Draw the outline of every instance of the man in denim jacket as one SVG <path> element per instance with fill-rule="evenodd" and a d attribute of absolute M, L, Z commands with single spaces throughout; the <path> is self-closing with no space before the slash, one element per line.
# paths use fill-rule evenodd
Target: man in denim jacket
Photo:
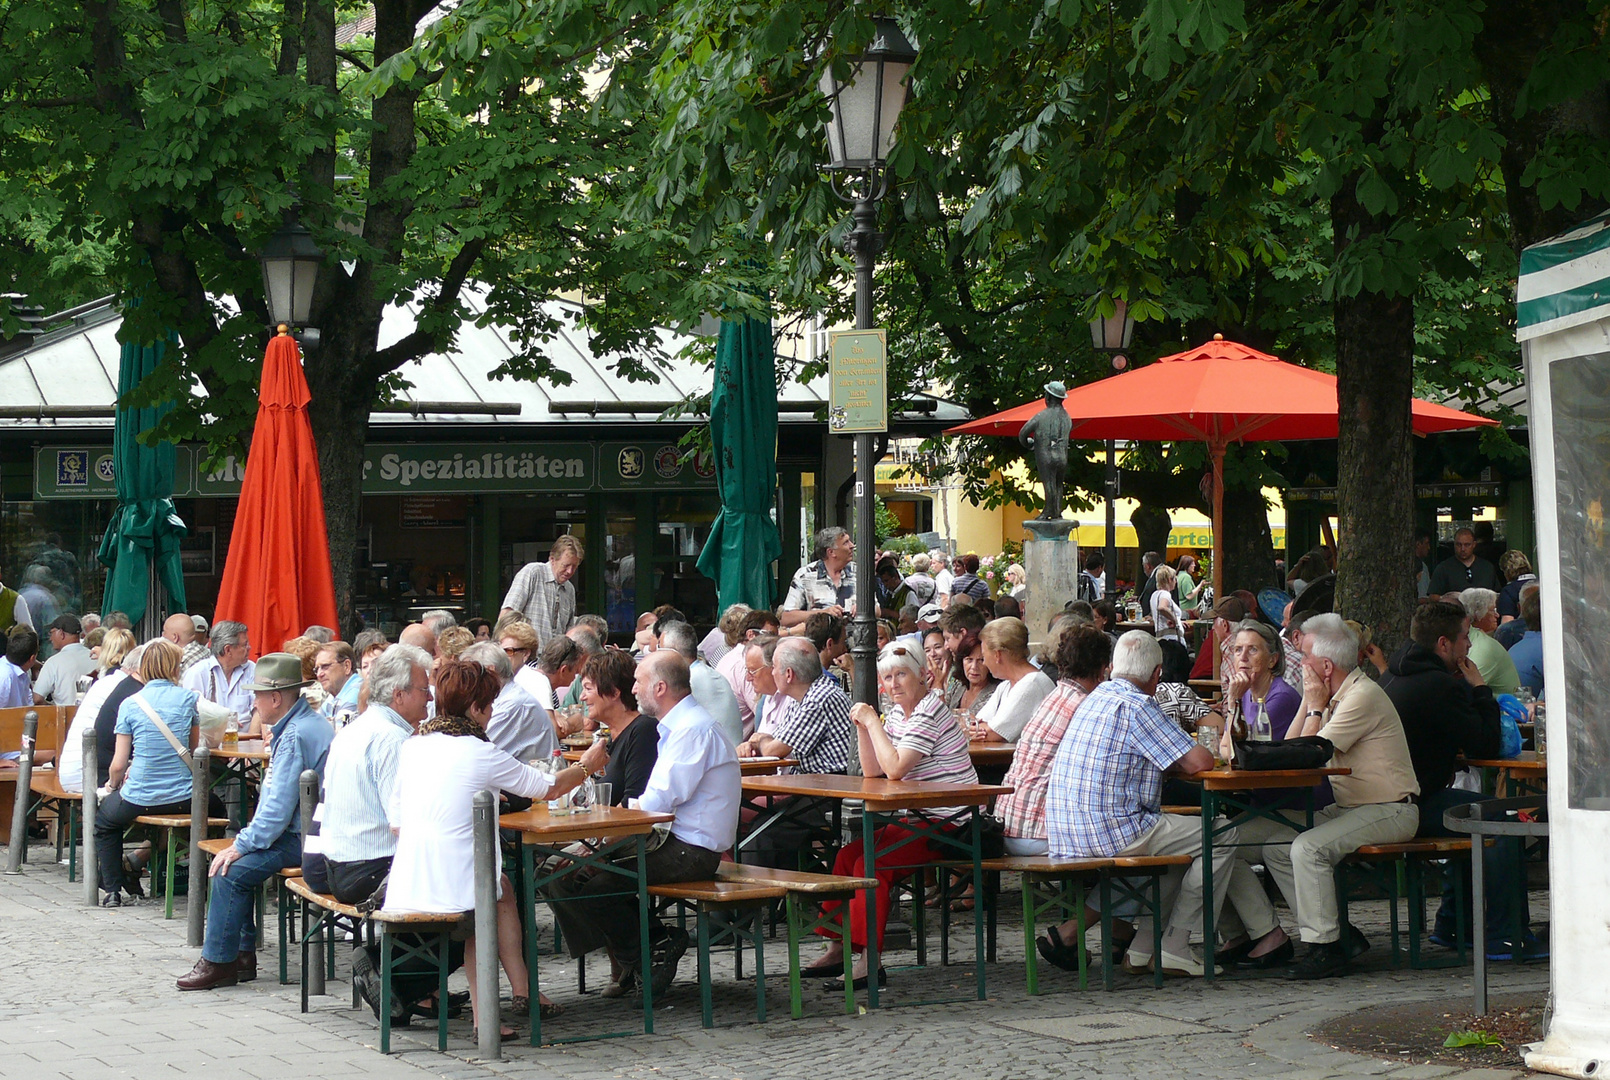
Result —
<path fill-rule="evenodd" d="M 256 979 L 254 889 L 283 868 L 300 864 L 302 839 L 300 835 L 300 776 L 308 768 L 321 775 L 334 732 L 330 722 L 310 707 L 298 693 L 305 684 L 299 657 L 279 652 L 260 658 L 250 688 L 263 728 L 271 730 L 271 757 L 263 778 L 261 797 L 254 817 L 213 860 L 210 867 L 211 889 L 202 956 L 190 973 L 177 980 L 180 991 L 204 990 Z"/>

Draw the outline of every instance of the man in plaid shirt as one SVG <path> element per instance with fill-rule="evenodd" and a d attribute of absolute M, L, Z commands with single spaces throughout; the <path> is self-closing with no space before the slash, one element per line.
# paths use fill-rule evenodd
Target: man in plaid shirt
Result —
<path fill-rule="evenodd" d="M 516 575 L 502 604 L 501 615 L 520 614 L 536 629 L 539 650 L 554 638 L 563 635 L 569 629 L 575 613 L 576 593 L 572 579 L 584 555 L 584 548 L 575 536 L 564 534 L 555 539 L 547 563 L 527 563 Z"/>
<path fill-rule="evenodd" d="M 1192 773 L 1213 768 L 1214 758 L 1166 717 L 1153 699 L 1161 674 L 1163 658 L 1158 642 L 1143 630 L 1124 633 L 1114 651 L 1112 678 L 1092 691 L 1073 716 L 1053 761 L 1046 810 L 1049 854 L 1054 858 L 1189 854 L 1196 857 L 1181 879 L 1175 871 L 1165 881 L 1164 898 L 1168 921 L 1159 958 L 1146 951 L 1152 940 L 1151 928 L 1143 917 L 1125 960 L 1126 970 L 1148 970 L 1156 961 L 1168 975 L 1202 975 L 1205 970 L 1188 945 L 1191 930 L 1202 926 L 1201 822 L 1196 818 L 1161 813 L 1161 781 L 1164 770 Z M 1235 897 L 1237 911 L 1254 939 L 1278 932 L 1278 925 L 1266 897 L 1253 895 Z M 1236 835 L 1229 829 L 1214 850 L 1214 913 L 1216 919 L 1231 884 Z"/>
<path fill-rule="evenodd" d="M 790 637 L 778 643 L 773 655 L 772 675 L 779 694 L 796 702 L 769 735 L 755 734 L 738 746 L 738 757 L 770 756 L 796 759 L 799 763 L 794 771 L 803 774 L 842 774 L 848 768 L 856 736 L 850 716 L 850 700 L 836 680 L 823 670 L 818 652 L 808 640 Z M 750 831 L 764 830 L 744 847 L 743 862 L 789 869 L 798 868 L 799 852 L 828 829 L 827 801 L 790 798 L 773 800 L 773 812 L 755 819 Z"/>

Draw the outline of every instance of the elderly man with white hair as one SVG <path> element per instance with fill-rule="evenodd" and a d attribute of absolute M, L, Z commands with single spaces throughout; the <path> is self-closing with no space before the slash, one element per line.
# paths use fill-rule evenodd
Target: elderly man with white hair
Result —
<path fill-rule="evenodd" d="M 1504 646 L 1491 636 L 1499 627 L 1498 592 L 1483 588 L 1470 588 L 1460 593 L 1460 602 L 1469 618 L 1469 657 L 1494 695 L 1517 693 L 1521 684 L 1517 666 Z"/>
<path fill-rule="evenodd" d="M 515 672 L 505 652 L 492 642 L 479 642 L 466 648 L 460 655 L 460 659 L 477 663 L 497 675 L 502 688 L 494 702 L 486 730 L 491 742 L 520 761 L 548 760 L 559 747 L 558 734 L 546 709 L 515 677 Z"/>
<path fill-rule="evenodd" d="M 1149 951 L 1153 941 L 1149 918 L 1141 919 L 1125 960 L 1125 970 L 1146 971 L 1157 963 L 1167 975 L 1201 976 L 1206 970 L 1188 946 L 1191 932 L 1202 925 L 1203 887 L 1201 824 L 1197 819 L 1161 813 L 1161 780 L 1164 772 L 1193 773 L 1213 768 L 1214 758 L 1167 718 L 1153 698 L 1162 673 L 1163 651 L 1151 634 L 1135 630 L 1121 636 L 1113 654 L 1111 678 L 1094 688 L 1071 718 L 1052 764 L 1045 807 L 1049 854 L 1055 858 L 1192 854 L 1190 868 L 1165 879 L 1165 907 L 1169 909 L 1159 957 Z M 1232 828 L 1222 833 L 1213 853 L 1213 910 L 1216 918 L 1234 878 L 1231 872 L 1238 837 Z M 1271 913 L 1264 917 L 1241 911 L 1249 932 L 1259 937 L 1279 930 Z"/>
<path fill-rule="evenodd" d="M 1263 849 L 1264 861 L 1295 914 L 1307 952 L 1287 973 L 1289 979 L 1317 979 L 1345 973 L 1351 961 L 1368 949 L 1369 943 L 1355 927 L 1340 922 L 1334 873 L 1337 863 L 1363 845 L 1401 842 L 1416 835 L 1420 811 L 1414 800 L 1420 792 L 1401 719 L 1386 692 L 1357 668 L 1359 640 L 1338 614 L 1313 615 L 1303 626 L 1305 648 L 1302 720 L 1293 722 L 1287 737 L 1318 735 L 1335 748 L 1330 764 L 1351 773 L 1330 777 L 1335 803 L 1314 813 L 1315 826 L 1289 843 L 1269 843 Z"/>

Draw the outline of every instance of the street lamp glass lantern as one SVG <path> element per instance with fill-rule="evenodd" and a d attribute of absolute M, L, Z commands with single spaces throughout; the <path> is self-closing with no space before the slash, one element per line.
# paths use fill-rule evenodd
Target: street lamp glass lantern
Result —
<path fill-rule="evenodd" d="M 1117 352 L 1129 349 L 1136 321 L 1127 314 L 1127 301 L 1114 298 L 1115 311 L 1110 317 L 1098 314 L 1090 320 L 1093 347 L 1102 352 Z"/>
<path fill-rule="evenodd" d="M 892 18 L 877 18 L 875 36 L 862 56 L 853 61 L 848 80 L 841 83 L 835 76 L 831 64 L 821 77 L 820 88 L 828 99 L 832 114 L 827 130 L 830 160 L 828 168 L 845 171 L 865 171 L 885 164 L 893 144 L 895 127 L 907 96 L 910 71 L 916 59 L 916 51 Z"/>
<path fill-rule="evenodd" d="M 309 318 L 313 294 L 324 253 L 314 242 L 311 234 L 298 220 L 294 209 L 287 209 L 281 228 L 264 244 L 260 256 L 266 301 L 272 323 L 304 326 Z"/>

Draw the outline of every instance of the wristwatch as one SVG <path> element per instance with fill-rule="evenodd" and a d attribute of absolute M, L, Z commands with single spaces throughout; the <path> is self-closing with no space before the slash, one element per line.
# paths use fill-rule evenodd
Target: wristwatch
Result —
<path fill-rule="evenodd" d="M 1318 716 L 1321 717 L 1325 714 L 1323 709 L 1310 709 L 1305 713 L 1305 717 L 1314 717 Z"/>

